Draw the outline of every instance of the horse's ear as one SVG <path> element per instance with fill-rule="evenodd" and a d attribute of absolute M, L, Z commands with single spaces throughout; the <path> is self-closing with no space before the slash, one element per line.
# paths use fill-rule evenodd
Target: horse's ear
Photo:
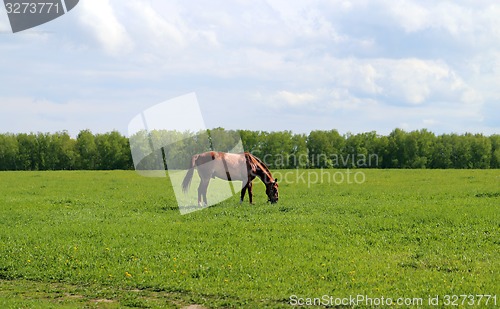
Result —
<path fill-rule="evenodd" d="M 275 183 L 279 182 L 278 181 L 277 177 L 275 180 Z"/>

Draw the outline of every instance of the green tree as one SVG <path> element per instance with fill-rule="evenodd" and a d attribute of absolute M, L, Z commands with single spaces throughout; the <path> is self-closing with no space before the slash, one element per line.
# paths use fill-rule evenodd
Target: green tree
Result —
<path fill-rule="evenodd" d="M 63 131 L 61 132 L 57 132 L 52 135 L 51 142 L 49 148 L 52 157 L 50 161 L 51 163 L 50 169 L 59 170 L 71 170 L 77 167 L 78 156 L 75 145 L 76 141 L 70 137 L 67 131 Z"/>
<path fill-rule="evenodd" d="M 98 154 L 94 136 L 90 130 L 83 130 L 79 132 L 77 137 L 75 146 L 79 159 L 77 166 L 80 169 L 88 170 L 92 170 L 96 169 L 96 165 L 97 159 Z"/>
<path fill-rule="evenodd" d="M 164 137 L 168 134 L 156 130 L 149 133 L 145 130 L 141 130 L 130 136 L 129 143 L 133 152 L 133 156 L 136 162 L 134 162 L 136 170 L 155 170 L 164 168 L 163 159 L 161 155 L 161 150 L 159 149 L 154 150 L 154 145 L 162 145 Z M 101 157 L 98 150 L 97 158 Z M 100 162 L 99 158 L 96 162 Z"/>
<path fill-rule="evenodd" d="M 16 162 L 19 152 L 18 141 L 15 135 L 6 133 L 8 134 L 0 134 L 0 170 L 17 170 Z"/>
<path fill-rule="evenodd" d="M 240 135 L 237 131 L 229 130 L 224 129 L 219 127 L 211 130 L 207 130 L 212 149 L 215 151 L 230 152 L 234 152 L 235 147 L 237 147 L 240 140 Z M 240 149 L 235 149 L 238 150 Z"/>
<path fill-rule="evenodd" d="M 308 156 L 307 139 L 307 135 L 303 134 L 294 134 L 292 137 L 292 146 L 289 157 L 289 163 L 287 168 L 306 168 L 308 165 Z"/>
<path fill-rule="evenodd" d="M 442 169 L 451 168 L 453 165 L 452 157 L 453 149 L 453 142 L 451 136 L 446 134 L 444 134 L 437 137 L 433 148 L 431 151 L 431 157 L 430 168 L 438 168 Z"/>
<path fill-rule="evenodd" d="M 344 140 L 337 130 L 323 131 L 318 130 L 310 132 L 310 133 L 307 139 L 307 144 L 309 152 L 309 160 L 311 167 L 324 168 L 329 168 L 335 165 L 334 159 L 340 155 L 344 144 Z"/>
<path fill-rule="evenodd" d="M 238 130 L 238 132 L 241 138 L 244 150 L 253 154 L 260 157 L 261 153 L 262 141 L 261 132 L 259 131 L 243 130 Z"/>
<path fill-rule="evenodd" d="M 499 134 L 495 134 L 490 136 L 491 148 L 491 156 L 490 167 L 493 168 L 500 168 L 500 136 Z"/>
<path fill-rule="evenodd" d="M 98 157 L 97 168 L 102 170 L 125 169 L 130 169 L 132 165 L 130 153 L 129 140 L 116 131 L 103 134 L 97 134 L 95 137 L 95 142 L 97 147 Z"/>
<path fill-rule="evenodd" d="M 369 153 L 367 147 L 366 148 L 367 141 L 370 137 L 367 133 L 353 134 L 347 133 L 345 139 L 345 147 L 340 163 L 345 167 L 355 167 L 359 165 L 364 165 L 368 163 L 362 158 L 368 158 Z"/>
<path fill-rule="evenodd" d="M 471 160 L 471 139 L 467 137 L 469 134 L 464 135 L 460 136 L 456 134 L 451 134 L 452 152 L 452 157 L 451 155 L 452 163 L 452 168 L 464 169 L 472 167 Z"/>
<path fill-rule="evenodd" d="M 24 133 L 17 134 L 18 150 L 18 155 L 16 161 L 16 165 L 19 170 L 38 170 L 38 148 L 37 144 L 36 135 L 32 133 L 28 134 Z"/>
<path fill-rule="evenodd" d="M 37 170 L 44 170 L 53 169 L 52 164 L 53 159 L 53 155 L 51 152 L 50 148 L 52 141 L 52 135 L 49 133 L 37 133 L 36 136 L 36 143 L 37 147 L 36 151 L 37 157 L 36 159 L 37 163 Z"/>
<path fill-rule="evenodd" d="M 369 167 L 376 168 L 381 168 L 385 167 L 385 163 L 384 158 L 387 156 L 389 140 L 387 136 L 381 136 L 377 135 L 374 139 L 372 148 L 369 148 Z"/>
<path fill-rule="evenodd" d="M 465 136 L 470 139 L 470 155 L 471 163 L 468 165 L 472 168 L 477 168 L 484 169 L 490 167 L 491 155 L 492 155 L 491 151 L 492 147 L 490 139 L 481 134 L 476 134 L 472 135 Z"/>
<path fill-rule="evenodd" d="M 406 133 L 404 130 L 397 128 L 390 133 L 388 139 L 388 150 L 385 157 L 384 156 L 385 167 L 394 168 L 402 168 L 406 167 L 405 146 Z"/>
<path fill-rule="evenodd" d="M 432 150 L 435 142 L 435 135 L 427 130 L 425 129 L 421 129 L 423 130 L 413 131 L 407 134 L 404 144 L 405 150 L 404 149 L 406 164 L 405 162 L 405 167 L 416 168 L 425 168 L 429 165 L 430 166 Z"/>
<path fill-rule="evenodd" d="M 261 147 L 262 153 L 261 159 L 271 168 L 285 168 L 289 167 L 290 163 L 290 159 L 291 153 L 293 149 L 293 144 L 292 135 L 291 131 L 282 131 L 278 132 L 272 132 L 268 133 L 263 136 L 262 145 Z"/>

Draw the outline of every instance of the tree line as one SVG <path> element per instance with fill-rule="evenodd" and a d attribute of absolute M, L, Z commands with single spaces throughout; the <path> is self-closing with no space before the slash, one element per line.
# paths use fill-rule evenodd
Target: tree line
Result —
<path fill-rule="evenodd" d="M 10 133 L 0 134 L 0 170 L 96 170 L 129 169 L 133 168 L 128 139 L 116 131 L 103 134 L 94 134 L 88 130 L 81 130 L 76 139 L 71 137 L 66 131 L 53 133 L 26 133 L 14 134 Z"/>
<path fill-rule="evenodd" d="M 240 138 L 243 149 L 259 157 L 273 169 L 282 168 L 454 168 L 461 169 L 476 168 L 480 169 L 493 168 L 500 168 L 500 134 L 495 134 L 488 136 L 481 134 L 445 134 L 437 135 L 425 129 L 407 132 L 401 129 L 395 129 L 388 135 L 379 135 L 375 131 L 355 134 L 341 134 L 336 130 L 316 130 L 306 134 L 299 134 L 288 131 L 271 132 L 244 130 L 226 130 L 221 127 L 201 132 L 189 132 L 167 131 L 138 132 L 129 138 L 116 131 L 100 134 L 94 134 L 89 130 L 81 130 L 75 139 L 65 131 L 53 133 L 8 133 L 0 134 L 0 170 L 79 170 L 154 169 L 167 165 L 169 169 L 188 168 L 192 154 L 210 150 L 225 151 L 234 150 Z M 142 154 L 138 156 L 132 154 L 130 145 Z M 133 157 L 141 159 L 135 167 Z"/>

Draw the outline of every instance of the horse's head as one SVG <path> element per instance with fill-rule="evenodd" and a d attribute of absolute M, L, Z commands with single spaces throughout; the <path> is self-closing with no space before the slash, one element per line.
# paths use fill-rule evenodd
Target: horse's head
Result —
<path fill-rule="evenodd" d="M 266 186 L 266 193 L 268 196 L 268 201 L 272 203 L 271 204 L 277 203 L 278 201 L 279 194 L 278 191 L 278 181 L 277 179 L 273 182 L 269 182 Z"/>

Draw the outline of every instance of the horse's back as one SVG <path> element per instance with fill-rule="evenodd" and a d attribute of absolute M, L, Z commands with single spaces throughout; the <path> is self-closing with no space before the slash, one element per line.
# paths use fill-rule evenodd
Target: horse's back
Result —
<path fill-rule="evenodd" d="M 247 180 L 247 173 L 246 160 L 244 154 L 229 153 L 210 151 L 204 153 L 198 154 L 196 160 L 196 165 L 199 173 L 202 178 L 213 177 L 217 177 L 226 180 Z"/>

